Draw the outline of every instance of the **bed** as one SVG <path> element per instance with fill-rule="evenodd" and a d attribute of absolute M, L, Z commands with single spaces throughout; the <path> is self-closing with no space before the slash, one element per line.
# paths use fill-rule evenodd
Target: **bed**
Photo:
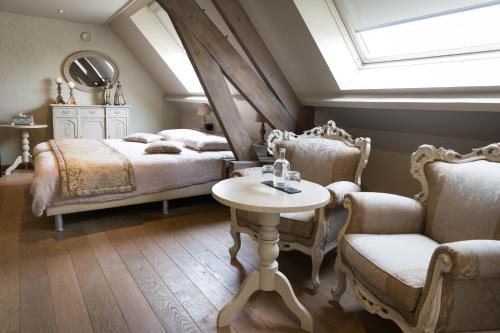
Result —
<path fill-rule="evenodd" d="M 119 139 L 103 140 L 109 146 L 125 156 L 131 163 L 135 177 L 135 189 L 127 193 L 117 193 L 66 198 L 61 195 L 60 176 L 55 153 L 47 141 L 34 147 L 35 173 L 30 191 L 33 199 L 32 204 L 32 212 L 40 218 L 44 213 L 48 216 L 55 216 L 55 231 L 63 231 L 63 214 L 160 201 L 163 202 L 163 212 L 168 214 L 168 200 L 173 199 L 209 194 L 213 185 L 218 181 L 223 178 L 225 173 L 223 160 L 233 159 L 232 151 L 198 151 L 183 147 L 179 154 L 145 154 L 145 143 L 129 142 Z"/>

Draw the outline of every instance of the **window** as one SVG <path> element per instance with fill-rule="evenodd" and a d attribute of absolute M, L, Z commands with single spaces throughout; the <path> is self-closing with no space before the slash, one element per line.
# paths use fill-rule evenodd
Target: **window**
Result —
<path fill-rule="evenodd" d="M 335 4 L 338 9 L 363 63 L 368 63 L 408 59 L 412 59 L 500 50 L 500 1 L 478 1 L 456 0 L 451 2 L 447 0 L 433 1 L 426 0 L 410 2 L 406 1 L 386 0 L 369 2 L 365 0 L 335 0 Z"/>
<path fill-rule="evenodd" d="M 140 10 L 131 17 L 132 20 L 144 36 L 181 83 L 189 94 L 197 94 L 204 92 L 198 78 L 175 29 L 172 24 L 168 15 L 155 1 L 150 5 Z"/>

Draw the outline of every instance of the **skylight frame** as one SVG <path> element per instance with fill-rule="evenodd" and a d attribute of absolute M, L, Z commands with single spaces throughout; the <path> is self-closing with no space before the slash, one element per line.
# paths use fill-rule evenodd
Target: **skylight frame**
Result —
<path fill-rule="evenodd" d="M 404 21 L 384 26 L 376 27 L 357 32 L 352 28 L 352 24 L 346 15 L 342 15 L 340 8 L 336 5 L 334 0 L 324 0 L 329 8 L 333 17 L 339 21 L 335 22 L 342 28 L 346 42 L 349 46 L 351 52 L 358 63 L 358 67 L 374 65 L 390 65 L 391 62 L 403 62 L 408 61 L 415 62 L 426 62 L 441 58 L 459 57 L 466 58 L 483 57 L 491 54 L 500 52 L 500 43 L 476 46 L 463 47 L 429 51 L 382 56 L 369 56 L 369 51 L 361 34 L 366 31 L 395 26 L 402 24 L 416 22 L 414 21 Z M 497 1 L 483 7 L 493 6 L 500 6 Z M 464 11 L 454 11 L 456 12 L 444 13 L 443 15 L 450 15 Z M 434 17 L 423 17 L 422 20 L 431 19 Z M 470 10 L 478 9 L 482 7 L 477 7 Z"/>

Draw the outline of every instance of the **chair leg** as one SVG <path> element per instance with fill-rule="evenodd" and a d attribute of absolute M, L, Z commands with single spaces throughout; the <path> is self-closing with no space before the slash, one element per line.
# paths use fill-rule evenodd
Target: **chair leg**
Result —
<path fill-rule="evenodd" d="M 315 295 L 318 291 L 320 283 L 319 276 L 319 271 L 322 264 L 323 259 L 324 255 L 322 249 L 314 249 L 312 254 L 311 257 L 312 261 L 311 288 L 311 292 Z"/>
<path fill-rule="evenodd" d="M 235 259 L 238 252 L 241 246 L 241 240 L 240 233 L 236 231 L 236 226 L 234 221 L 231 225 L 230 232 L 231 235 L 233 239 L 234 244 L 233 245 L 229 250 L 230 255 L 232 259 Z"/>
<path fill-rule="evenodd" d="M 341 257 L 339 252 L 337 252 L 337 255 L 334 270 L 334 279 L 336 282 L 336 286 L 332 288 L 331 292 L 332 294 L 332 301 L 334 302 L 338 302 L 344 293 L 346 288 L 346 276 L 341 267 L 342 266 Z"/>

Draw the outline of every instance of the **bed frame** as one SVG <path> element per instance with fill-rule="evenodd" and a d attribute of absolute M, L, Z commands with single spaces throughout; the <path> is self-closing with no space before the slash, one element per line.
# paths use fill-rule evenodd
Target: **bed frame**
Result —
<path fill-rule="evenodd" d="M 60 232 L 64 230 L 63 214 L 75 213 L 79 212 L 103 209 L 117 207 L 154 202 L 162 202 L 163 214 L 168 214 L 169 205 L 168 204 L 168 200 L 190 197 L 202 195 L 210 194 L 212 187 L 220 180 L 179 188 L 150 194 L 146 194 L 118 200 L 107 201 L 91 203 L 85 203 L 71 204 L 49 207 L 46 211 L 46 216 L 55 216 L 55 221 L 54 223 L 55 231 Z"/>

